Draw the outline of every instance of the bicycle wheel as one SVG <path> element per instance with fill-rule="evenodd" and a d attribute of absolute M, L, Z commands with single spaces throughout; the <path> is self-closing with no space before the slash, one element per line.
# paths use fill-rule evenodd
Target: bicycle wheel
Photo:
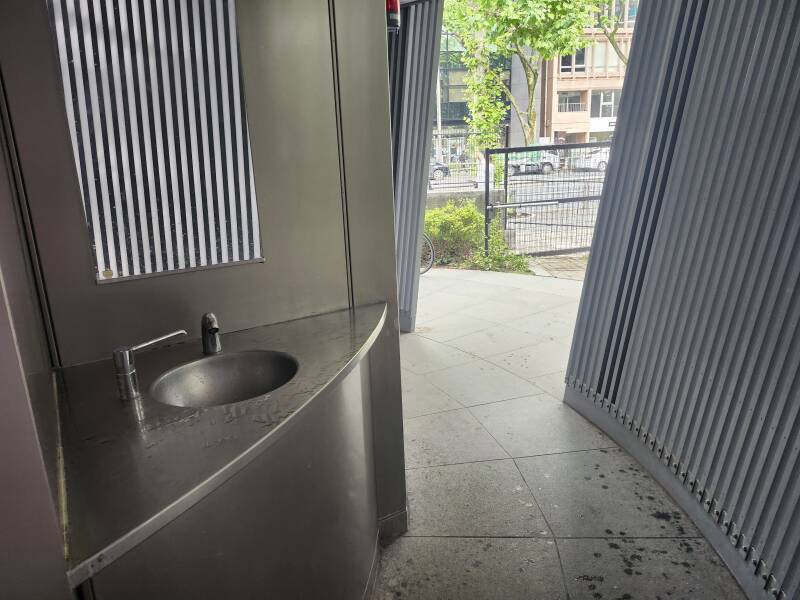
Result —
<path fill-rule="evenodd" d="M 425 274 L 433 265 L 435 258 L 435 252 L 433 244 L 431 240 L 427 234 L 422 233 L 420 245 L 421 245 L 420 260 L 420 274 Z"/>

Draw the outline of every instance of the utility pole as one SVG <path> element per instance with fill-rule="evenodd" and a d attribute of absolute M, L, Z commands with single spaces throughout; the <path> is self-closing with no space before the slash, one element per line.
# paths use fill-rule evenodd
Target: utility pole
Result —
<path fill-rule="evenodd" d="M 438 161 L 443 159 L 442 152 L 442 128 L 441 105 L 441 70 L 440 66 L 437 66 L 436 97 L 436 117 L 437 121 L 436 152 L 436 160 Z"/>

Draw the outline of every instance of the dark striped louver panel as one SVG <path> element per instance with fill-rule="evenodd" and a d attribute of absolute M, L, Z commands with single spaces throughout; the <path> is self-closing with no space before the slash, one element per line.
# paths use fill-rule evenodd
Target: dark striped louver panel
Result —
<path fill-rule="evenodd" d="M 567 374 L 566 401 L 609 432 L 639 458 L 685 508 L 731 568 L 751 598 L 800 598 L 800 306 L 800 49 L 800 4 L 794 0 L 731 2 L 684 0 L 641 3 L 629 70 Z"/>
<path fill-rule="evenodd" d="M 51 8 L 60 61 L 66 108 L 92 248 L 99 281 L 260 259 L 261 244 L 246 115 L 243 98 L 234 0 L 52 0 Z"/>
<path fill-rule="evenodd" d="M 390 79 L 395 199 L 395 221 L 400 331 L 414 331 L 419 280 L 420 234 L 424 217 L 434 106 L 434 85 L 439 53 L 439 46 L 444 0 L 422 0 L 402 5 L 400 36 L 390 40 Z"/>

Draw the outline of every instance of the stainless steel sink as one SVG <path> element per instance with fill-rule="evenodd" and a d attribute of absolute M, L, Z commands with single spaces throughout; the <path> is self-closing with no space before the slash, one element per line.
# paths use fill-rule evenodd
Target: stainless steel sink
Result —
<path fill-rule="evenodd" d="M 284 353 L 272 351 L 253 350 L 218 354 L 184 364 L 162 374 L 149 388 L 150 397 L 165 404 L 183 407 L 203 407 L 233 403 L 255 398 L 273 391 L 290 381 L 297 371 L 298 365 L 294 358 Z"/>

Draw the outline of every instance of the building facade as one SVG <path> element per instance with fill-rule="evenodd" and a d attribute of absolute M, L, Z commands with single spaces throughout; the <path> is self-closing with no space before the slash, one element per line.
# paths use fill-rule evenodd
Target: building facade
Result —
<path fill-rule="evenodd" d="M 467 104 L 468 94 L 465 79 L 467 71 L 463 61 L 464 49 L 454 34 L 443 31 L 441 37 L 439 66 L 435 88 L 437 110 L 434 114 L 432 154 L 432 159 L 443 163 L 462 162 L 467 159 L 467 154 L 474 153 L 474 148 L 470 148 L 467 121 L 469 110 Z M 510 104 L 500 125 L 500 139 L 506 142 L 509 123 L 512 118 Z M 506 74 L 506 85 L 512 86 L 512 64 L 510 59 L 502 59 L 497 65 L 503 68 Z"/>
<path fill-rule="evenodd" d="M 541 109 L 539 115 L 539 128 L 540 136 L 554 142 L 577 143 L 612 139 L 625 75 L 625 65 L 619 57 L 601 29 L 601 27 L 587 29 L 586 34 L 589 41 L 586 47 L 571 55 L 561 56 L 542 63 L 540 74 Z M 613 9 L 621 25 L 616 33 L 616 39 L 623 54 L 628 56 L 638 7 L 638 0 L 619 1 Z"/>
<path fill-rule="evenodd" d="M 540 72 L 535 91 L 535 105 L 539 143 L 571 143 L 608 140 L 612 138 L 625 75 L 625 66 L 599 25 L 586 30 L 587 46 L 572 54 L 540 62 Z M 434 115 L 432 159 L 446 163 L 458 161 L 468 150 L 467 119 L 469 115 L 463 58 L 464 48 L 453 33 L 443 32 L 441 37 L 439 69 L 435 88 L 437 110 Z M 615 37 L 622 54 L 628 55 L 638 8 L 639 0 L 618 0 L 610 5 L 609 14 L 619 25 Z M 507 75 L 506 82 L 519 105 L 527 105 L 528 90 L 524 72 L 518 58 L 514 57 L 503 64 Z M 500 143 L 507 146 L 525 146 L 526 142 L 517 116 L 510 104 L 501 125 Z"/>

